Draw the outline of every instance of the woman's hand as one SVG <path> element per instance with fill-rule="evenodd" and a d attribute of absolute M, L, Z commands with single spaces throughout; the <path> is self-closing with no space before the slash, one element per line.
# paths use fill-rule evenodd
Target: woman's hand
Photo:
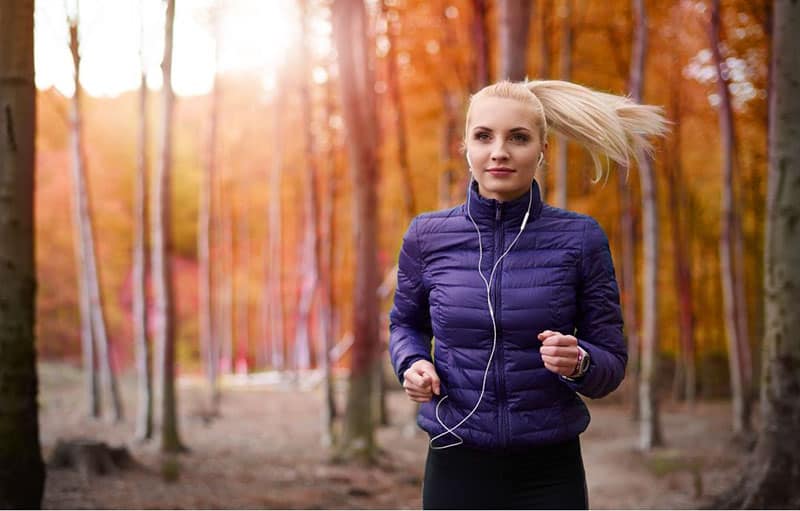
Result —
<path fill-rule="evenodd" d="M 433 394 L 439 395 L 440 391 L 440 380 L 433 364 L 425 360 L 419 360 L 415 362 L 405 371 L 404 376 L 403 388 L 411 400 L 420 403 L 429 402 L 432 398 Z"/>
<path fill-rule="evenodd" d="M 579 350 L 577 340 L 573 335 L 564 335 L 559 332 L 546 330 L 537 335 L 542 344 L 540 351 L 545 367 L 552 372 L 562 376 L 569 377 L 576 374 L 579 356 Z"/>

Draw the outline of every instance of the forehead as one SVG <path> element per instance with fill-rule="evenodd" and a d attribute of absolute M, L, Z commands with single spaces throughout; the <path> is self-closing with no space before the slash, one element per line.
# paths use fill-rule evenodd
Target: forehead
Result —
<path fill-rule="evenodd" d="M 538 114 L 533 104 L 510 98 L 490 97 L 483 97 L 475 100 L 471 106 L 469 124 L 470 129 L 476 126 L 484 126 L 498 131 L 507 130 L 521 126 L 534 130 L 538 124 L 537 120 Z"/>

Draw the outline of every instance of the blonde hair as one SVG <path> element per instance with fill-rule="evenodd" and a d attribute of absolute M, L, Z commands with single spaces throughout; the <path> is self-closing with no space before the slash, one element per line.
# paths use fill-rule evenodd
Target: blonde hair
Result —
<path fill-rule="evenodd" d="M 538 128 L 542 143 L 546 142 L 546 137 L 550 129 L 582 145 L 592 156 L 598 181 L 604 172 L 600 158 L 601 154 L 626 167 L 630 167 L 631 158 L 639 164 L 654 151 L 648 137 L 664 135 L 667 131 L 667 122 L 663 115 L 663 109 L 657 106 L 637 104 L 627 97 L 596 91 L 571 82 L 555 80 L 537 80 L 522 82 L 501 81 L 485 87 L 471 97 L 466 117 L 465 135 L 468 131 L 472 106 L 478 100 L 485 97 L 494 97 L 514 99 L 531 105 L 536 113 L 533 124 Z"/>

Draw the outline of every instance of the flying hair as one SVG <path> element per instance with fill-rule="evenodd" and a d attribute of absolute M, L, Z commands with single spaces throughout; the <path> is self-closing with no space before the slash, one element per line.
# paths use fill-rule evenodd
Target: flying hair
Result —
<path fill-rule="evenodd" d="M 627 168 L 631 166 L 631 159 L 640 165 L 654 151 L 650 138 L 654 136 L 663 136 L 668 130 L 668 122 L 664 117 L 662 107 L 639 104 L 627 97 L 596 91 L 575 83 L 557 80 L 535 80 L 523 82 L 501 81 L 485 87 L 471 97 L 467 113 L 465 134 L 469 127 L 471 108 L 475 101 L 484 97 L 496 97 L 514 99 L 532 105 L 534 113 L 533 125 L 539 130 L 541 140 L 545 141 L 550 130 L 576 142 L 585 148 L 592 157 L 596 171 L 595 180 L 599 180 L 603 174 L 602 155 Z"/>

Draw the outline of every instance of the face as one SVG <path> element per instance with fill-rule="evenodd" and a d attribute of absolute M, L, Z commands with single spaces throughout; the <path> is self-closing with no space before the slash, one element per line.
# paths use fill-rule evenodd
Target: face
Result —
<path fill-rule="evenodd" d="M 516 99 L 492 97 L 485 97 L 476 100 L 471 106 L 466 145 L 472 172 L 478 184 L 480 193 L 483 197 L 506 201 L 513 200 L 528 192 L 541 155 L 547 146 L 542 146 L 539 128 L 534 124 L 535 111 L 533 107 Z"/>

